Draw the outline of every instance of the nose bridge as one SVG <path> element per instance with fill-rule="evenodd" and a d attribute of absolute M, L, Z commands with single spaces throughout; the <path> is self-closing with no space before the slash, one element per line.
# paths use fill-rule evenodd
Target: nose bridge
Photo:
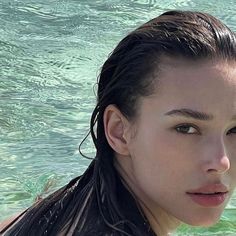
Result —
<path fill-rule="evenodd" d="M 223 157 L 227 155 L 226 152 L 227 150 L 226 149 L 224 135 L 222 134 L 223 135 L 219 134 L 221 135 L 215 135 L 215 139 L 214 137 L 216 144 L 215 142 L 216 151 L 219 153 L 219 157 Z"/>
<path fill-rule="evenodd" d="M 227 153 L 227 149 L 224 135 L 222 134 L 215 134 L 210 137 L 209 138 L 206 144 L 207 148 L 206 153 L 206 164 L 204 167 L 205 171 L 210 172 L 214 172 L 223 173 L 229 169 L 230 167 L 230 162 Z"/>

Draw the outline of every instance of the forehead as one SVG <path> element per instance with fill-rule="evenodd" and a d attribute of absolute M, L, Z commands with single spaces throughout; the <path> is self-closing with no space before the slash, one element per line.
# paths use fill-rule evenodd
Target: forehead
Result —
<path fill-rule="evenodd" d="M 183 76 L 187 75 L 198 76 L 200 75 L 204 77 L 212 77 L 216 78 L 218 73 L 221 72 L 225 73 L 223 78 L 227 78 L 227 75 L 231 75 L 231 76 L 236 73 L 236 61 L 218 60 L 206 60 L 208 59 L 202 60 L 190 60 L 183 58 L 177 58 L 163 57 L 160 61 L 159 67 L 160 75 L 165 77 L 178 74 L 177 75 Z"/>
<path fill-rule="evenodd" d="M 180 59 L 174 59 L 166 58 L 162 60 L 159 67 L 158 80 L 159 93 L 160 92 L 167 88 L 172 89 L 180 90 L 195 88 L 201 88 L 201 90 L 212 90 L 220 85 L 224 85 L 223 88 L 227 88 L 235 90 L 236 82 L 236 62 L 232 61 L 229 62 L 221 60 L 215 61 L 195 61 Z M 210 85 L 214 87 L 206 86 Z"/>
<path fill-rule="evenodd" d="M 157 88 L 154 96 L 158 97 L 158 103 L 163 103 L 162 105 L 174 107 L 175 106 L 188 107 L 195 108 L 199 110 L 207 110 L 211 106 L 213 110 L 223 108 L 232 109 L 236 110 L 236 61 L 228 62 L 219 60 L 217 61 L 189 61 L 182 59 L 176 59 L 164 58 L 159 66 L 157 76 Z"/>

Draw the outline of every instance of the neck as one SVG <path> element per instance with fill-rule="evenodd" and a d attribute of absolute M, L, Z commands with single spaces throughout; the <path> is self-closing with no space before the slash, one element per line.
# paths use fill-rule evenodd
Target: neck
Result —
<path fill-rule="evenodd" d="M 171 235 L 172 232 L 176 230 L 176 229 L 181 223 L 179 220 L 169 214 L 164 210 L 161 207 L 157 206 L 154 207 L 148 206 L 141 201 L 139 201 L 141 207 L 145 215 L 149 222 L 151 227 L 156 234 L 156 235 L 167 236 Z"/>

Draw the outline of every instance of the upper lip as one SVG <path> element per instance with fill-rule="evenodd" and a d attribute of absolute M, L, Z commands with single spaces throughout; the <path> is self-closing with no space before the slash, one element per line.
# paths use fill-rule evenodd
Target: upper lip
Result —
<path fill-rule="evenodd" d="M 221 184 L 208 184 L 203 186 L 196 189 L 194 189 L 187 191 L 187 193 L 194 194 L 199 193 L 204 194 L 221 193 L 227 193 L 229 191 L 227 187 L 223 184 L 219 183 Z"/>

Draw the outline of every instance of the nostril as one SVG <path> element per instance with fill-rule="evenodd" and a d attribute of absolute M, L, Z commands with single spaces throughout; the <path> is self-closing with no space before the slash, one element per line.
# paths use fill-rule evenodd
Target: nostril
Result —
<path fill-rule="evenodd" d="M 207 172 L 217 172 L 217 170 L 215 169 L 208 169 Z"/>
<path fill-rule="evenodd" d="M 208 163 L 208 168 L 206 168 L 207 172 L 210 173 L 218 173 L 222 174 L 226 172 L 230 169 L 230 161 L 228 157 L 226 156 L 223 157 L 219 159 L 215 159 Z"/>

